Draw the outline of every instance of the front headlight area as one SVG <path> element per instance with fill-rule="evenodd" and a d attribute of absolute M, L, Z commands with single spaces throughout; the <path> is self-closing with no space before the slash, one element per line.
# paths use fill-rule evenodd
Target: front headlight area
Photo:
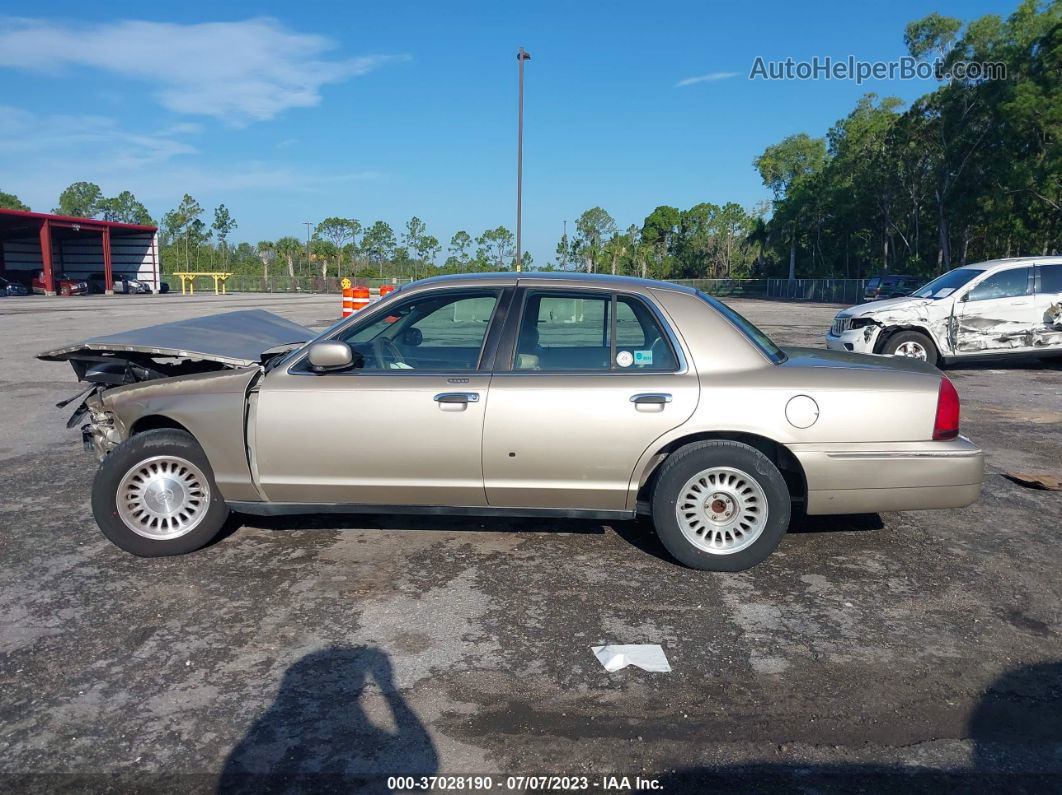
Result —
<path fill-rule="evenodd" d="M 82 438 L 85 448 L 95 454 L 98 460 L 102 461 L 115 447 L 123 441 L 122 434 L 114 414 L 101 408 L 90 407 L 88 414 L 90 422 L 82 426 Z"/>

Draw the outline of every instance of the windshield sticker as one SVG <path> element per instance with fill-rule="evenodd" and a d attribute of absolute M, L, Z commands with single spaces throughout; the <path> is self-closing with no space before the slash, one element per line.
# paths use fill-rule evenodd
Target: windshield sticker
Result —
<path fill-rule="evenodd" d="M 639 366 L 653 365 L 653 354 L 651 350 L 636 350 L 634 353 L 634 363 Z"/>
<path fill-rule="evenodd" d="M 948 287 L 942 288 L 933 295 L 938 298 L 942 298 L 947 296 L 954 292 L 955 288 Z"/>
<path fill-rule="evenodd" d="M 630 351 L 621 351 L 617 353 L 616 360 L 617 365 L 625 368 L 630 366 L 634 361 L 634 357 Z"/>

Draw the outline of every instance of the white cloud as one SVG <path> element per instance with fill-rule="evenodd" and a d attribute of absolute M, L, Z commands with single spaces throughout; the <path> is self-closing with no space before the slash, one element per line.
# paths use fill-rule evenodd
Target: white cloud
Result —
<path fill-rule="evenodd" d="M 739 72 L 713 72 L 704 75 L 688 77 L 681 80 L 676 84 L 676 87 L 683 87 L 705 82 L 712 82 L 724 80 L 738 76 Z"/>
<path fill-rule="evenodd" d="M 196 154 L 199 150 L 185 139 L 201 131 L 199 125 L 183 123 L 146 131 L 131 131 L 110 118 L 91 115 L 38 115 L 17 107 L 0 105 L 0 158 L 6 172 L 17 170 L 19 164 L 25 165 L 27 156 L 34 157 L 38 166 L 68 156 L 95 165 L 102 163 L 117 171 L 143 169 L 168 161 L 177 156 Z"/>
<path fill-rule="evenodd" d="M 128 20 L 98 25 L 74 26 L 47 20 L 0 17 L 0 65 L 37 73 L 62 74 L 68 67 L 95 68 L 149 84 L 163 107 L 179 113 L 212 116 L 235 126 L 269 119 L 290 108 L 315 106 L 320 102 L 322 86 L 359 76 L 390 63 L 409 59 L 408 55 L 369 55 L 333 60 L 322 57 L 336 46 L 327 36 L 294 32 L 272 18 L 257 18 L 234 22 L 183 24 Z"/>
<path fill-rule="evenodd" d="M 62 189 L 74 181 L 85 180 L 99 184 L 107 196 L 128 189 L 153 209 L 175 205 L 184 193 L 229 196 L 234 194 L 275 190 L 283 192 L 308 194 L 333 192 L 335 186 L 384 180 L 387 175 L 371 169 L 342 169 L 322 172 L 275 162 L 225 160 L 222 165 L 205 163 L 197 146 L 192 143 L 202 131 L 199 124 L 179 123 L 159 128 L 132 130 L 104 116 L 47 114 L 39 115 L 17 107 L 0 105 L 0 188 L 14 193 L 36 210 L 50 211 Z"/>

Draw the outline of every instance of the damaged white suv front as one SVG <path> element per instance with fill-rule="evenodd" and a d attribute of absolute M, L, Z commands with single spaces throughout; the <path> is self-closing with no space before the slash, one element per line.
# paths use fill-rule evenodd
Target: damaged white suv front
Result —
<path fill-rule="evenodd" d="M 861 304 L 838 313 L 825 337 L 828 349 L 909 357 L 939 365 L 961 359 L 1006 355 L 1062 355 L 1062 256 L 998 260 L 965 266 L 946 272 L 909 296 Z"/>

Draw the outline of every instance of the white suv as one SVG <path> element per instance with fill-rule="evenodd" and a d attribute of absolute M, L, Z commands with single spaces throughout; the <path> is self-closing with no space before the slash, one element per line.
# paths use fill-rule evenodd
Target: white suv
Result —
<path fill-rule="evenodd" d="M 874 301 L 849 308 L 838 313 L 825 337 L 828 349 L 911 357 L 939 365 L 961 360 L 1002 355 L 1062 355 L 1062 256 L 997 260 L 964 266 L 947 272 L 907 297 Z"/>

